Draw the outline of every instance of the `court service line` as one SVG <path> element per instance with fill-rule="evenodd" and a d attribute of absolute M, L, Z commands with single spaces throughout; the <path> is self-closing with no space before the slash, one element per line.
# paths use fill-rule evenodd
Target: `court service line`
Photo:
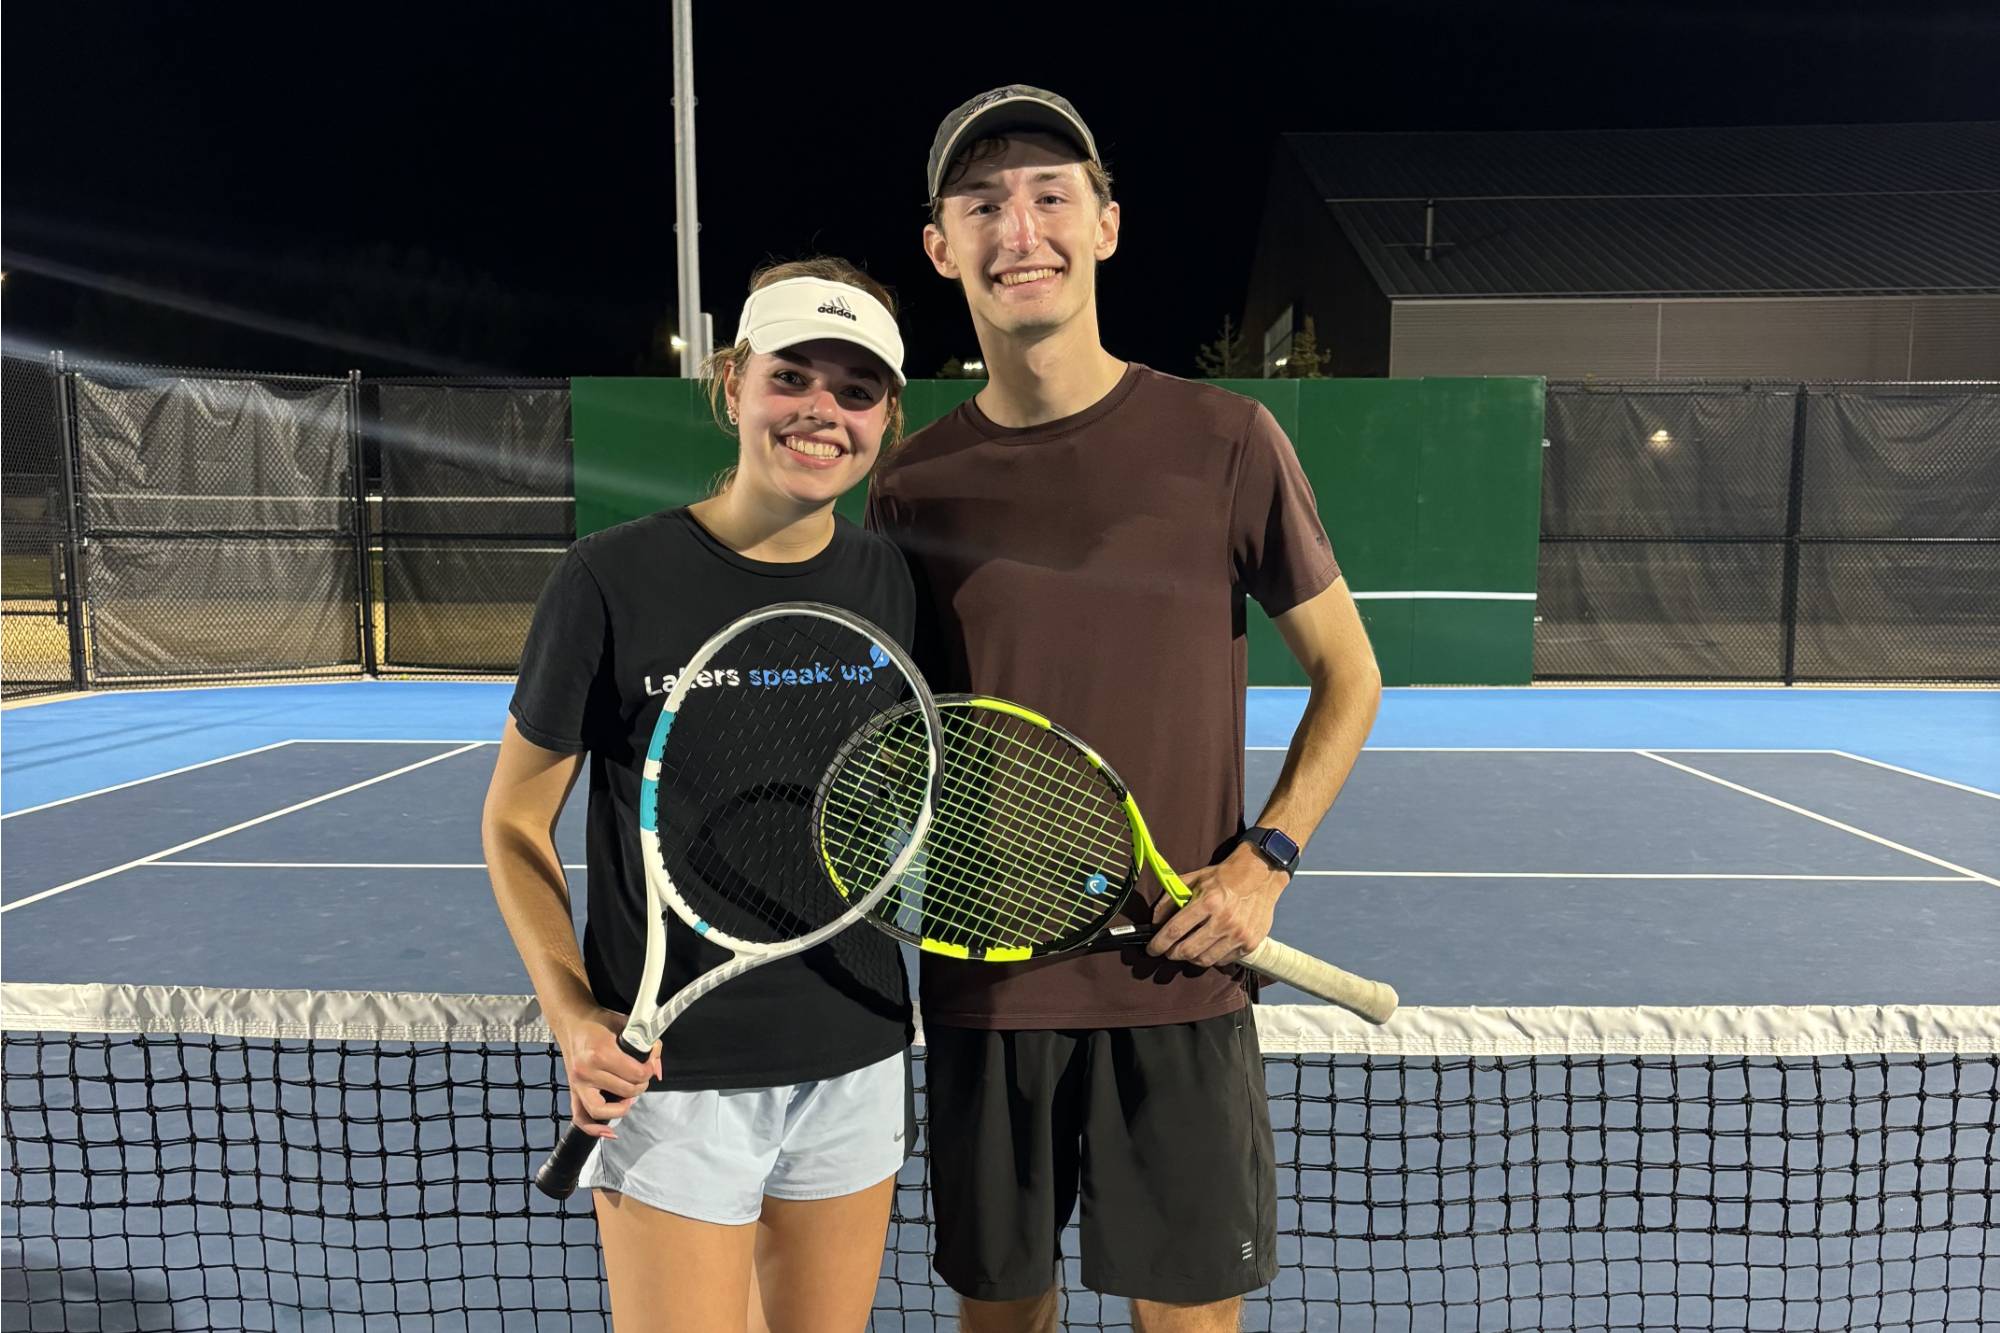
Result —
<path fill-rule="evenodd" d="M 1842 755 L 1841 751 L 1825 749 L 1748 748 L 1606 747 L 1457 746 L 1375 746 L 1364 746 L 1365 753 L 1591 754 L 1641 754 L 1649 752 L 1661 753 L 1761 755 Z M 1285 752 L 1290 746 L 1267 745 L 1245 745 L 1246 751 Z"/>
<path fill-rule="evenodd" d="M 499 739 L 439 738 L 298 738 L 289 743 L 305 745 L 394 745 L 401 744 L 452 745 L 471 747 L 499 745 Z"/>
<path fill-rule="evenodd" d="M 1852 760 L 1994 800 L 2000 800 L 2000 792 L 1996 792 L 1892 764 L 1865 756 L 1843 751 L 1833 751 L 1837 755 Z"/>
<path fill-rule="evenodd" d="M 1809 874 L 1592 872 L 1581 873 L 1449 871 L 1382 871 L 1342 869 L 1338 870 L 1299 870 L 1297 876 L 1372 878 L 1559 880 L 1708 881 L 1882 882 L 1887 883 L 1977 883 L 1977 877 L 1958 876 Z"/>
<path fill-rule="evenodd" d="M 22 809 L 0 814 L 0 821 L 36 812 L 143 784 L 272 750 L 296 743 L 292 740 L 283 740 L 101 788 Z"/>
<path fill-rule="evenodd" d="M 1712 873 L 1429 871 L 1341 869 L 1332 870 L 1301 869 L 1295 875 L 1320 877 L 1491 880 L 1656 880 L 1929 883 L 1968 883 L 1977 881 L 1954 875 L 1892 875 Z M 361 870 L 486 871 L 485 863 L 408 863 L 161 860 L 148 863 L 149 868 Z M 564 870 L 586 870 L 584 863 L 563 863 Z"/>
<path fill-rule="evenodd" d="M 1762 792 L 1647 751 L 1639 751 L 1642 756 L 1708 781 L 1880 845 L 1999 888 L 2000 880 L 1975 871 Z"/>
<path fill-rule="evenodd" d="M 257 817 L 134 860 L 37 893 L 0 907 L 1 915 L 71 890 L 162 859 L 175 854 L 399 776 L 440 761 L 454 757 L 476 747 L 467 745 L 456 750 L 451 750 Z"/>
<path fill-rule="evenodd" d="M 146 868 L 176 868 L 185 867 L 235 869 L 380 870 L 464 871 L 485 871 L 488 867 L 483 863 L 417 863 L 214 861 L 188 860 L 157 860 L 146 863 Z M 563 863 L 564 870 L 585 870 L 584 863 Z"/>

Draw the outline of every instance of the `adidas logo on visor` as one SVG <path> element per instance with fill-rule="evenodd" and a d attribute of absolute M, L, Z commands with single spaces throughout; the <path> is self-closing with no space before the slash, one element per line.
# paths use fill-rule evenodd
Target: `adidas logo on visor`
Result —
<path fill-rule="evenodd" d="M 837 296 L 817 308 L 818 313 L 834 315 L 858 322 L 858 317 L 848 305 L 843 298 Z"/>

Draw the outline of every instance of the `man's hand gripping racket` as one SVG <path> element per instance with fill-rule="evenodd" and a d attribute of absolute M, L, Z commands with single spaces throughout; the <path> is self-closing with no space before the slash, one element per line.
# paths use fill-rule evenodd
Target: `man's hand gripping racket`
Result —
<path fill-rule="evenodd" d="M 1190 902 L 1191 890 L 1157 852 L 1136 802 L 1111 767 L 1083 741 L 1036 712 L 1002 699 L 950 694 L 935 700 L 943 723 L 943 770 L 935 816 L 923 848 L 890 894 L 876 901 L 870 916 L 878 925 L 929 952 L 983 961 L 1011 962 L 1105 944 L 1142 943 L 1152 928 L 1118 922 L 1144 868 L 1151 869 L 1178 906 Z M 1350 973 L 1267 937 L 1241 958 L 1242 964 L 1377 1023 L 1387 1022 L 1399 1002 L 1391 986 Z M 867 732 L 852 741 L 841 761 L 863 775 L 895 770 L 875 753 L 879 742 Z M 827 867 L 844 894 L 858 894 L 871 884 L 867 862 L 850 867 L 830 852 Z M 895 742 L 893 717 L 879 723 L 881 744 Z"/>

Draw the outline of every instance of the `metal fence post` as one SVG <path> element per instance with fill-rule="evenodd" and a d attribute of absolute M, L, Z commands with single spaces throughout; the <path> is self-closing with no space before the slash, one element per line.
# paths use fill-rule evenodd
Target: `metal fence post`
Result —
<path fill-rule="evenodd" d="M 367 498 L 367 483 L 362 431 L 361 371 L 352 368 L 348 373 L 347 395 L 349 407 L 348 422 L 355 525 L 357 614 L 356 622 L 359 639 L 360 663 L 365 673 L 372 677 L 378 674 L 373 610 L 374 592 Z"/>
<path fill-rule="evenodd" d="M 50 352 L 50 365 L 60 444 L 60 466 L 64 535 L 62 543 L 71 680 L 72 687 L 85 689 L 89 678 L 84 618 L 88 604 L 83 580 L 85 562 L 82 553 L 87 541 L 82 524 L 78 493 L 81 473 L 72 418 L 74 394 L 62 351 Z"/>
<path fill-rule="evenodd" d="M 1802 493 L 1805 455 L 1806 421 L 1809 393 L 1807 386 L 1800 384 L 1795 395 L 1781 587 L 1780 620 L 1782 640 L 1781 680 L 1788 686 L 1796 683 L 1797 616 L 1799 597 L 1802 513 Z"/>

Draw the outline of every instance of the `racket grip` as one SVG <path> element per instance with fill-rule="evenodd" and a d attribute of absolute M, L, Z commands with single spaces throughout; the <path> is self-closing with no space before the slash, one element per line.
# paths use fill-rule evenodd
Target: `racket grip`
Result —
<path fill-rule="evenodd" d="M 1378 1025 L 1387 1022 L 1398 1006 L 1399 996 L 1389 984 L 1361 977 L 1268 937 L 1242 959 L 1243 964 L 1263 975 L 1291 985 Z"/>
<path fill-rule="evenodd" d="M 538 1169 L 534 1179 L 535 1187 L 547 1197 L 558 1200 L 566 1199 L 574 1193 L 582 1171 L 596 1145 L 595 1138 L 584 1131 L 572 1121 L 568 1124 L 557 1146 Z M 644 1061 L 650 1051 L 634 1049 L 621 1035 L 618 1041 L 621 1050 L 632 1059 Z M 622 1100 L 607 1093 L 604 1098 L 607 1102 Z"/>
<path fill-rule="evenodd" d="M 549 1155 L 537 1171 L 534 1180 L 535 1187 L 548 1198 L 559 1200 L 566 1199 L 574 1193 L 582 1170 L 595 1146 L 595 1139 L 572 1122 L 567 1127 L 558 1145 Z"/>

